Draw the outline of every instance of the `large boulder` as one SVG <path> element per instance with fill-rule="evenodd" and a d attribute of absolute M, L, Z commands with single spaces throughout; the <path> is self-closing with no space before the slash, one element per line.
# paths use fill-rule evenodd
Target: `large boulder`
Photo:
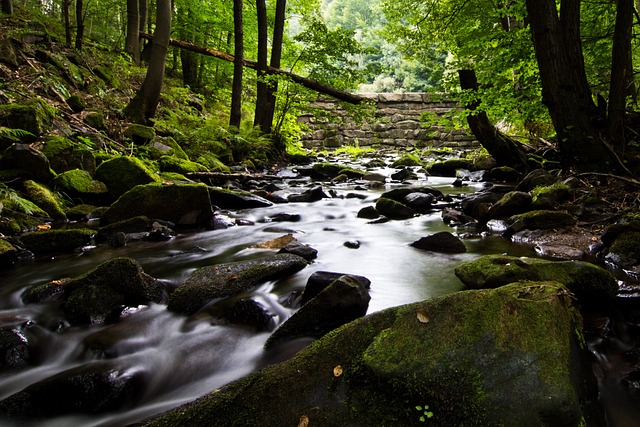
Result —
<path fill-rule="evenodd" d="M 281 325 L 269 338 L 264 345 L 266 349 L 272 348 L 282 342 L 288 340 L 305 337 L 319 338 L 331 331 L 366 314 L 370 300 L 370 296 L 364 283 L 356 277 L 344 274 L 335 280 L 305 304 Z"/>
<path fill-rule="evenodd" d="M 590 263 L 582 261 L 556 261 L 534 258 L 499 255 L 485 255 L 473 261 L 461 264 L 455 268 L 455 274 L 464 284 L 468 288 L 474 289 L 499 287 L 513 282 L 527 280 L 556 281 L 564 285 L 584 303 L 602 303 L 616 295 L 618 287 L 614 277 L 607 271 L 602 268 Z"/>
<path fill-rule="evenodd" d="M 274 204 L 261 197 L 245 191 L 237 190 L 225 189 L 217 187 L 208 187 L 211 200 L 214 205 L 224 209 L 250 209 L 270 206 Z"/>
<path fill-rule="evenodd" d="M 46 187 L 31 180 L 23 182 L 23 189 L 28 198 L 47 213 L 51 219 L 59 221 L 66 221 L 67 219 L 64 209 L 64 205 L 61 199 Z"/>
<path fill-rule="evenodd" d="M 12 103 L 0 105 L 0 122 L 8 128 L 19 129 L 29 132 L 31 134 L 30 138 L 35 138 L 47 131 L 51 128 L 56 112 L 56 110 L 40 98 L 33 98 L 22 104 Z"/>
<path fill-rule="evenodd" d="M 53 170 L 57 173 L 61 173 L 69 170 L 78 169 L 85 170 L 91 174 L 95 172 L 96 164 L 95 156 L 92 151 L 87 145 L 75 143 L 68 138 L 60 136 L 56 136 L 47 138 L 43 147 L 42 152 L 48 159 Z"/>
<path fill-rule="evenodd" d="M 92 178 L 89 172 L 79 169 L 72 169 L 64 172 L 55 177 L 52 183 L 52 187 L 58 192 L 63 193 L 73 199 L 87 201 L 93 203 L 100 204 L 109 199 L 109 192 L 105 184 Z"/>
<path fill-rule="evenodd" d="M 193 314 L 213 300 L 237 295 L 263 283 L 270 280 L 274 280 L 291 275 L 307 266 L 307 261 L 302 257 L 291 254 L 278 254 L 254 259 L 202 267 L 198 269 L 180 286 L 171 295 L 168 302 L 168 310 L 184 314 Z"/>
<path fill-rule="evenodd" d="M 77 229 L 52 230 L 31 232 L 21 235 L 19 238 L 24 247 L 37 255 L 65 252 L 72 252 L 76 249 L 90 244 L 92 238 L 95 234 L 95 230 L 78 228 Z"/>
<path fill-rule="evenodd" d="M 105 225 L 139 216 L 145 216 L 172 222 L 180 226 L 207 226 L 211 223 L 213 212 L 207 186 L 203 184 L 184 184 L 166 185 L 158 183 L 153 183 L 135 187 L 123 195 L 108 209 L 104 213 L 101 219 L 101 224 Z"/>
<path fill-rule="evenodd" d="M 149 422 L 146 426 L 244 426 L 257 420 L 262 426 L 315 425 L 330 426 L 417 425 L 423 412 L 415 409 L 428 404 L 432 425 L 449 426 L 471 425 L 556 426 L 603 425 L 603 419 L 598 417 L 597 388 L 588 360 L 588 351 L 582 335 L 581 317 L 563 287 L 556 283 L 523 283 L 492 290 L 466 291 L 413 304 L 389 309 L 357 320 L 327 335 L 289 360 L 266 368 Z"/>
<path fill-rule="evenodd" d="M 4 239 L 0 239 L 0 267 L 10 264 L 15 260 L 18 253 L 18 250 L 10 243 Z"/>
<path fill-rule="evenodd" d="M 532 211 L 515 215 L 509 218 L 510 226 L 516 231 L 523 229 L 535 230 L 540 229 L 552 229 L 564 227 L 569 227 L 575 225 L 576 219 L 566 211 L 539 210 Z"/>
<path fill-rule="evenodd" d="M 444 231 L 425 236 L 410 244 L 413 247 L 424 250 L 436 252 L 449 253 L 462 253 L 466 252 L 466 247 L 460 238 L 449 232 Z"/>
<path fill-rule="evenodd" d="M 400 220 L 412 218 L 416 215 L 416 211 L 405 205 L 404 204 L 389 198 L 381 197 L 376 202 L 375 209 L 381 214 L 385 216 L 390 219 L 396 220 Z"/>
<path fill-rule="evenodd" d="M 488 219 L 505 218 L 528 211 L 530 208 L 532 200 L 532 196 L 528 192 L 512 191 L 501 197 L 495 204 L 491 205 L 485 216 Z"/>
<path fill-rule="evenodd" d="M 117 198 L 136 186 L 156 182 L 161 182 L 160 177 L 146 166 L 142 161 L 133 157 L 120 156 L 103 162 L 97 168 L 95 174 L 96 179 L 105 183 L 111 195 L 115 198 Z"/>
<path fill-rule="evenodd" d="M 54 178 L 55 174 L 50 167 L 48 159 L 39 151 L 26 144 L 14 144 L 6 149 L 0 159 L 0 169 L 8 170 L 12 171 L 12 175 L 24 179 L 32 179 L 39 182 L 48 183 Z"/>

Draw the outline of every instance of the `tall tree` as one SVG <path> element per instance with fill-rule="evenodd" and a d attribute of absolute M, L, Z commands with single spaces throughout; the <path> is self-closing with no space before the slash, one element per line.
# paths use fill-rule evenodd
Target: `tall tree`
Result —
<path fill-rule="evenodd" d="M 144 82 L 136 95 L 125 108 L 124 113 L 131 120 L 138 123 L 146 123 L 154 117 L 160 97 L 161 90 L 164 77 L 165 65 L 171 30 L 171 15 L 172 13 L 171 0 L 157 0 L 156 7 L 156 22 L 149 64 Z"/>
<path fill-rule="evenodd" d="M 541 78 L 543 103 L 547 106 L 557 135 L 564 166 L 574 166 L 586 170 L 610 170 L 614 165 L 612 154 L 601 141 L 593 123 L 598 114 L 586 76 L 580 36 L 580 0 L 561 0 L 559 16 L 555 0 L 526 0 L 526 4 L 534 47 Z"/>
<path fill-rule="evenodd" d="M 633 92 L 632 45 L 631 46 L 634 7 L 633 0 L 617 0 L 616 21 L 613 40 L 611 72 L 610 83 L 608 117 L 607 124 L 609 133 L 612 138 L 619 141 L 623 139 L 623 127 L 626 108 L 627 95 L 631 92 Z"/>
<path fill-rule="evenodd" d="M 240 127 L 242 115 L 241 113 L 242 107 L 242 91 L 243 71 L 244 65 L 243 61 L 244 57 L 243 6 L 243 0 L 233 0 L 234 27 L 234 70 L 232 88 L 232 94 L 230 114 L 230 126 Z"/>
<path fill-rule="evenodd" d="M 85 23 L 84 25 L 85 19 L 84 4 L 83 0 L 76 0 L 76 33 L 75 48 L 78 50 L 82 50 L 84 41 Z"/>
<path fill-rule="evenodd" d="M 275 18 L 274 22 L 270 64 L 271 67 L 280 69 L 281 64 L 284 35 L 284 30 L 286 14 L 286 0 L 277 0 Z M 276 95 L 278 88 L 278 80 L 274 79 L 267 85 L 266 104 L 266 110 L 263 117 L 264 124 L 260 128 L 269 129 L 268 133 L 272 134 L 272 127 L 276 104 Z M 281 152 L 284 148 L 277 140 L 276 149 Z"/>
<path fill-rule="evenodd" d="M 140 13 L 140 7 L 139 0 L 127 0 L 127 25 L 126 30 L 125 51 L 129 54 L 136 65 L 140 65 L 140 56 L 141 52 L 140 45 L 140 39 L 139 35 L 141 30 L 140 25 L 141 20 Z"/>
<path fill-rule="evenodd" d="M 1 12 L 8 15 L 12 15 L 13 13 L 13 4 L 12 0 L 2 0 L 0 4 Z"/>
<path fill-rule="evenodd" d="M 65 41 L 67 46 L 70 47 L 72 46 L 72 40 L 71 23 L 70 10 L 71 0 L 62 0 L 62 13 L 65 31 Z"/>
<path fill-rule="evenodd" d="M 270 126 L 266 125 L 264 117 L 267 109 L 267 104 L 268 88 L 266 80 L 266 72 L 268 57 L 268 34 L 267 11 L 265 0 L 256 0 L 257 30 L 258 41 L 257 62 L 257 76 L 256 101 L 254 119 L 254 126 L 259 126 L 262 132 L 266 134 L 271 132 Z"/>

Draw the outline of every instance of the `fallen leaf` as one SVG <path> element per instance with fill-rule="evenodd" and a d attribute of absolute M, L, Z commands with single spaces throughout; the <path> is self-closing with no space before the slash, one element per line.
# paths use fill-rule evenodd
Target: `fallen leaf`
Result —
<path fill-rule="evenodd" d="M 419 322 L 424 323 L 428 323 L 430 320 L 429 316 L 425 313 L 421 311 L 418 311 L 417 314 L 417 318 Z"/>
<path fill-rule="evenodd" d="M 304 415 L 300 417 L 300 421 L 299 422 L 298 427 L 308 427 L 309 425 L 309 418 L 305 415 Z"/>
<path fill-rule="evenodd" d="M 343 372 L 343 367 L 342 369 L 341 365 L 336 365 L 338 366 L 334 367 L 333 372 L 334 376 L 337 377 L 341 376 Z"/>
<path fill-rule="evenodd" d="M 66 283 L 62 280 L 54 280 L 50 282 L 53 284 L 56 285 L 63 285 Z"/>
<path fill-rule="evenodd" d="M 287 234 L 280 237 L 251 246 L 255 248 L 270 249 L 280 249 L 292 242 L 296 241 L 295 237 L 291 234 Z"/>
<path fill-rule="evenodd" d="M 40 231 L 50 230 L 51 229 L 51 225 L 47 224 L 43 224 L 45 225 L 39 225 L 35 228 Z"/>

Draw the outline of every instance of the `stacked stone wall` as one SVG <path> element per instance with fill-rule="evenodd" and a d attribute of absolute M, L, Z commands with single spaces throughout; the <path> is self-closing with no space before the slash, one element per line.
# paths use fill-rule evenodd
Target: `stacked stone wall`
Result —
<path fill-rule="evenodd" d="M 436 95 L 424 93 L 372 93 L 360 95 L 367 99 L 374 107 L 373 119 L 365 120 L 361 123 L 356 122 L 342 107 L 340 103 L 332 99 L 321 99 L 311 105 L 314 109 L 332 113 L 328 115 L 307 114 L 299 117 L 299 121 L 310 128 L 302 137 L 303 147 L 308 148 L 338 148 L 344 145 L 358 145 L 362 147 L 370 146 L 425 147 L 474 148 L 480 145 L 468 131 L 447 129 L 434 121 L 430 124 L 421 122 L 422 114 L 429 112 L 441 118 L 452 110 L 460 108 L 456 101 L 442 99 Z"/>

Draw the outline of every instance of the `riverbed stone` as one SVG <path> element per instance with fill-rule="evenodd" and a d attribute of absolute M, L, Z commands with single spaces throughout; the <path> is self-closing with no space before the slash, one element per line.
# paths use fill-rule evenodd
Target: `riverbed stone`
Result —
<path fill-rule="evenodd" d="M 535 209 L 549 209 L 556 208 L 561 203 L 568 200 L 573 196 L 574 192 L 570 186 L 557 182 L 551 185 L 535 187 L 531 192 L 532 194 L 532 207 Z"/>
<path fill-rule="evenodd" d="M 485 218 L 490 219 L 505 218 L 528 211 L 530 208 L 532 200 L 532 196 L 528 192 L 512 191 L 507 193 L 488 209 Z"/>
<path fill-rule="evenodd" d="M 159 183 L 150 184 L 137 186 L 121 196 L 110 208 L 105 211 L 101 219 L 101 224 L 106 225 L 132 218 L 138 216 L 145 216 L 172 222 L 178 226 L 208 226 L 213 216 L 213 210 L 209 197 L 208 187 L 203 184 L 182 184 L 166 185 Z"/>
<path fill-rule="evenodd" d="M 366 314 L 370 298 L 367 288 L 362 280 L 348 275 L 344 275 L 332 281 L 329 285 L 308 301 L 279 327 L 273 332 L 264 345 L 265 349 L 269 349 L 285 341 L 305 337 L 319 338 L 331 331 Z"/>
<path fill-rule="evenodd" d="M 280 249 L 278 253 L 287 253 L 296 255 L 300 256 L 308 261 L 312 261 L 312 260 L 317 258 L 318 251 L 310 246 L 306 244 L 302 243 L 298 241 L 292 241 Z"/>
<path fill-rule="evenodd" d="M 366 289 L 370 288 L 371 281 L 367 278 L 363 276 L 350 274 L 320 270 L 313 273 L 308 279 L 300 299 L 300 304 L 303 305 L 305 304 L 334 282 L 343 276 L 348 276 L 352 279 L 358 282 Z"/>
<path fill-rule="evenodd" d="M 164 288 L 157 280 L 145 273 L 139 263 L 131 258 L 122 257 L 108 260 L 85 274 L 64 282 L 64 298 L 63 311 L 67 319 L 73 324 L 86 324 L 103 323 L 110 320 L 116 320 L 124 307 L 136 307 L 141 304 L 158 303 L 163 301 L 166 297 Z"/>
<path fill-rule="evenodd" d="M 92 239 L 95 234 L 95 230 L 77 228 L 79 229 L 50 230 L 29 232 L 20 236 L 19 240 L 25 248 L 37 255 L 65 252 L 72 252 L 76 249 L 90 244 Z"/>
<path fill-rule="evenodd" d="M 136 186 L 152 183 L 161 182 L 161 178 L 140 160 L 134 157 L 121 156 L 102 162 L 96 169 L 95 174 L 95 178 L 106 185 L 112 197 L 116 199 Z"/>
<path fill-rule="evenodd" d="M 11 264 L 15 259 L 18 253 L 18 250 L 11 243 L 4 239 L 0 239 L 0 266 L 5 266 Z"/>
<path fill-rule="evenodd" d="M 410 244 L 410 246 L 429 251 L 454 254 L 455 253 L 462 253 L 466 252 L 466 247 L 460 238 L 449 232 L 444 231 L 425 236 Z"/>
<path fill-rule="evenodd" d="M 463 213 L 472 217 L 478 220 L 484 220 L 489 219 L 487 216 L 492 206 L 500 200 L 503 196 L 502 194 L 492 191 L 483 191 L 466 197 L 462 202 L 461 205 Z"/>
<path fill-rule="evenodd" d="M 394 200 L 401 203 L 404 203 L 407 196 L 412 193 L 420 193 L 434 196 L 436 199 L 443 196 L 443 193 L 439 190 L 426 186 L 418 186 L 416 187 L 407 187 L 394 189 L 384 192 L 380 197 Z"/>
<path fill-rule="evenodd" d="M 292 202 L 298 202 L 309 203 L 316 202 L 323 199 L 328 198 L 327 194 L 326 194 L 321 186 L 316 186 L 298 194 L 291 194 L 287 197 L 287 201 Z"/>
<path fill-rule="evenodd" d="M 566 211 L 542 210 L 535 210 L 524 213 L 515 215 L 509 218 L 510 226 L 516 231 L 524 229 L 532 230 L 541 229 L 551 229 L 574 226 L 576 222 L 576 219 Z"/>
<path fill-rule="evenodd" d="M 272 206 L 274 204 L 264 198 L 243 190 L 231 189 L 226 189 L 218 187 L 208 187 L 211 202 L 216 206 L 223 209 L 249 209 Z"/>
<path fill-rule="evenodd" d="M 276 323 L 274 318 L 275 314 L 269 310 L 260 302 L 250 298 L 243 298 L 238 301 L 226 312 L 225 316 L 228 321 L 233 324 L 247 326 L 253 328 L 259 332 L 275 329 Z"/>
<path fill-rule="evenodd" d="M 29 365 L 31 358 L 31 349 L 28 341 L 25 335 L 17 328 L 4 327 L 0 329 L 0 373 L 18 369 Z"/>
<path fill-rule="evenodd" d="M 517 185 L 515 191 L 519 191 L 528 192 L 539 186 L 546 186 L 551 185 L 557 182 L 557 178 L 550 173 L 544 169 L 535 169 L 527 174 Z"/>
<path fill-rule="evenodd" d="M 562 286 L 556 283 L 530 283 L 514 284 L 493 290 L 467 291 L 382 311 L 357 320 L 328 334 L 287 361 L 261 370 L 148 422 L 149 427 L 188 425 L 193 427 L 214 425 L 245 426 L 248 420 L 259 420 L 262 425 L 324 425 L 328 426 L 417 425 L 422 414 L 415 407 L 427 405 L 433 414 L 430 424 L 448 426 L 471 425 L 602 425 L 603 421 L 598 403 L 597 386 L 589 364 L 588 353 L 582 334 L 581 316 Z"/>
<path fill-rule="evenodd" d="M 307 266 L 307 260 L 294 254 L 277 254 L 254 259 L 201 267 L 197 269 L 190 277 L 171 294 L 168 303 L 168 309 L 181 314 L 193 314 L 213 300 L 233 296 L 246 291 L 267 281 L 282 278 L 293 274 Z"/>
<path fill-rule="evenodd" d="M 541 281 L 550 280 L 556 281 L 567 287 L 583 303 L 603 304 L 608 300 L 615 297 L 618 289 L 617 283 L 611 273 L 600 267 L 584 261 L 555 261 L 535 258 L 500 255 L 485 255 L 473 261 L 458 265 L 455 269 L 455 274 L 468 289 L 494 288 L 522 280 L 537 280 Z"/>
<path fill-rule="evenodd" d="M 381 214 L 388 218 L 396 220 L 400 220 L 412 218 L 416 215 L 416 211 L 413 209 L 399 202 L 385 197 L 380 197 L 376 202 L 375 209 Z"/>
<path fill-rule="evenodd" d="M 436 162 L 426 167 L 426 169 L 429 174 L 434 176 L 451 177 L 456 177 L 457 171 L 461 169 L 466 170 L 472 170 L 474 169 L 472 160 L 462 159 L 449 159 L 442 161 Z"/>
<path fill-rule="evenodd" d="M 606 256 L 607 260 L 621 267 L 628 267 L 640 264 L 640 231 L 627 231 L 618 235 L 610 246 L 609 252 Z"/>
<path fill-rule="evenodd" d="M 144 386 L 150 375 L 142 370 L 128 369 L 116 366 L 111 362 L 99 361 L 70 369 L 31 385 L 23 390 L 8 397 L 0 402 L 0 414 L 22 419 L 37 420 L 60 415 L 104 413 L 122 409 L 131 405 L 139 399 L 144 391 Z"/>
<path fill-rule="evenodd" d="M 97 238 L 103 241 L 108 240 L 114 233 L 141 233 L 149 231 L 151 229 L 152 221 L 146 216 L 142 215 L 116 222 L 100 228 L 97 233 Z"/>

